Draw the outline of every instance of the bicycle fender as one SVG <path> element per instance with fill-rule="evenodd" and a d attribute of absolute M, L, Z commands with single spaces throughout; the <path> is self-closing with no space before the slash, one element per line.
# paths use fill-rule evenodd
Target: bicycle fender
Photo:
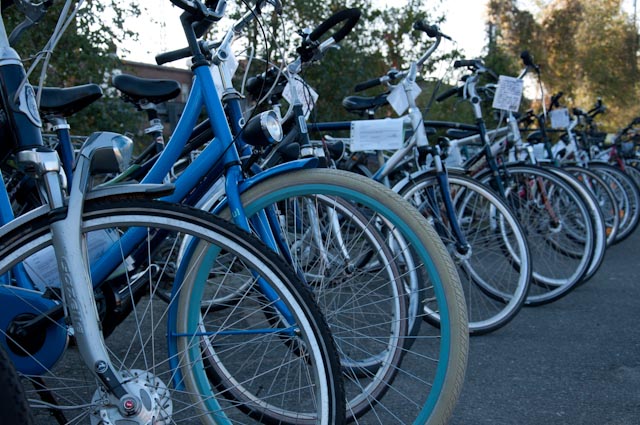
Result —
<path fill-rule="evenodd" d="M 276 166 L 263 171 L 247 179 L 240 183 L 239 188 L 240 193 L 244 192 L 260 182 L 278 175 L 284 174 L 293 171 L 304 169 L 312 169 L 317 168 L 318 159 L 314 157 L 313 158 L 309 158 L 291 161 Z"/>
<path fill-rule="evenodd" d="M 255 185 L 275 176 L 303 169 L 312 169 L 317 168 L 318 160 L 316 157 L 296 160 L 281 164 L 263 171 L 243 181 L 238 186 L 239 193 L 243 193 Z M 223 210 L 227 207 L 227 200 L 226 198 L 219 203 L 213 213 L 216 214 Z M 210 210 L 209 206 L 201 207 L 202 209 Z"/>
<path fill-rule="evenodd" d="M 427 175 L 436 177 L 436 171 L 432 169 L 428 170 L 422 170 L 416 171 L 405 177 L 395 184 L 392 188 L 393 192 L 400 193 L 404 189 L 406 185 L 412 181 Z M 460 175 L 466 175 L 466 172 L 464 168 L 454 167 L 447 167 L 447 173 L 451 175 L 451 174 Z"/>

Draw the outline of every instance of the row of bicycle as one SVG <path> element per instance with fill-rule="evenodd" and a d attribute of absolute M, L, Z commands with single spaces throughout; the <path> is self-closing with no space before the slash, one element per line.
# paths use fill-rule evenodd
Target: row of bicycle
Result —
<path fill-rule="evenodd" d="M 92 134 L 77 153 L 72 147 L 66 118 L 100 96 L 94 85 L 60 89 L 39 88 L 40 109 L 18 56 L 4 31 L 0 31 L 3 121 L 1 218 L 0 239 L 0 342 L 19 373 L 35 423 L 297 423 L 444 423 L 452 412 L 464 378 L 468 339 L 466 311 L 460 282 L 448 252 L 424 217 L 387 187 L 350 172 L 317 167 L 319 158 L 308 156 L 258 171 L 258 151 L 272 146 L 281 136 L 278 118 L 268 111 L 245 120 L 225 62 L 233 40 L 273 1 L 259 1 L 218 43 L 197 41 L 208 28 L 223 18 L 226 1 L 170 1 L 182 10 L 182 22 L 189 48 L 162 57 L 193 57 L 194 83 L 178 126 L 162 150 L 160 141 L 130 165 L 131 140 L 109 131 Z M 336 14 L 303 39 L 296 67 L 304 67 L 347 34 L 360 16 L 356 9 Z M 124 76 L 115 82 L 129 100 L 147 106 L 169 99 L 176 87 L 170 82 L 147 82 Z M 53 124 L 60 154 L 43 143 L 41 119 Z M 75 10 L 65 7 L 54 41 Z M 178 160 L 189 157 L 178 171 Z M 221 92 L 213 75 L 221 77 Z M 207 120 L 199 123 L 204 108 Z"/>
<path fill-rule="evenodd" d="M 40 116 L 54 127 L 60 161 L 21 137 L 41 133 L 25 121 L 11 120 L 12 146 L 3 146 L 3 174 L 7 196 L 3 197 L 0 260 L 4 312 L 0 316 L 1 341 L 21 376 L 37 422 L 82 423 L 202 422 L 207 423 L 447 423 L 464 380 L 469 332 L 479 334 L 498 329 L 512 319 L 523 304 L 538 305 L 559 298 L 597 272 L 607 244 L 633 230 L 632 215 L 640 210 L 630 187 L 604 163 L 570 169 L 503 161 L 497 154 L 508 147 L 513 158 L 535 161 L 534 148 L 522 141 L 515 114 L 505 111 L 508 126 L 488 132 L 482 120 L 481 97 L 494 94 L 495 86 L 478 86 L 479 77 L 490 71 L 477 60 L 459 61 L 454 65 L 469 72 L 463 83 L 440 98 L 460 94 L 474 106 L 475 125 L 426 122 L 414 100 L 417 73 L 445 35 L 420 20 L 414 26 L 436 41 L 406 72 L 396 71 L 359 85 L 361 89 L 388 83 L 390 94 L 345 98 L 346 109 L 374 117 L 376 109 L 405 93 L 407 115 L 397 120 L 364 120 L 342 123 L 305 123 L 309 90 L 300 72 L 350 32 L 360 16 L 354 8 L 339 12 L 304 37 L 295 60 L 285 68 L 271 70 L 248 81 L 246 89 L 255 99 L 269 99 L 271 110 L 246 116 L 234 85 L 231 44 L 269 2 L 261 2 L 237 21 L 221 40 L 196 42 L 206 29 L 223 16 L 225 1 L 171 1 L 184 11 L 181 20 L 191 47 L 158 56 L 158 63 L 192 56 L 195 81 L 179 124 L 165 145 L 154 108 L 179 93 L 179 84 L 120 75 L 112 81 L 126 100 L 147 111 L 154 143 L 131 162 L 127 159 L 130 140 L 116 133 L 95 133 L 76 153 L 66 118 L 101 97 L 96 85 L 41 90 Z M 343 128 L 356 129 L 349 142 L 386 142 L 375 154 L 379 169 L 373 174 L 359 159 L 367 154 L 344 155 L 345 143 L 325 136 Z M 434 126 L 451 126 L 450 138 L 435 146 L 427 140 Z M 288 92 L 289 110 L 282 117 L 278 102 Z M 318 143 L 308 135 L 320 130 L 325 137 Z M 394 151 L 387 142 L 401 134 Z M 20 93 L 16 87 L 2 86 L 6 93 Z M 525 55 L 525 66 L 536 69 L 531 59 Z M 208 118 L 198 122 L 203 106 Z M 284 90 L 289 84 L 303 89 Z"/>

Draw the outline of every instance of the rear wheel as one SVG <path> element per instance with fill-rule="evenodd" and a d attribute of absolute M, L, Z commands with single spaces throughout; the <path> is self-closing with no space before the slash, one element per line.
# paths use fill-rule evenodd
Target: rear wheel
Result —
<path fill-rule="evenodd" d="M 515 164 L 506 164 L 505 186 L 507 191 L 507 204 L 516 214 L 521 225 L 524 229 L 529 245 L 532 263 L 532 274 L 533 280 L 526 303 L 532 305 L 544 304 L 555 300 L 567 294 L 587 273 L 592 262 L 595 250 L 594 222 L 590 212 L 581 197 L 571 185 L 549 171 L 538 167 Z M 488 173 L 480 178 L 486 183 L 492 179 Z"/>
<path fill-rule="evenodd" d="M 198 210 L 149 200 L 134 201 L 112 198 L 108 201 L 89 201 L 85 207 L 82 225 L 93 280 L 103 282 L 96 292 L 97 305 L 111 359 L 130 392 L 146 400 L 142 413 L 163 423 L 198 421 L 209 423 L 227 420 L 231 423 L 257 423 L 268 420 L 284 423 L 344 423 L 344 405 L 339 360 L 328 328 L 309 292 L 285 263 L 256 239 L 224 221 Z M 38 423 L 50 423 L 49 411 L 62 423 L 96 423 L 108 419 L 113 423 L 134 418 L 123 418 L 118 409 L 119 401 L 102 389 L 73 346 L 64 352 L 68 329 L 63 319 L 49 319 L 52 311 L 44 300 L 56 294 L 57 270 L 50 248 L 49 217 L 44 215 L 38 222 L 30 222 L 3 237 L 0 246 L 0 274 L 22 261 L 36 286 L 42 289 L 49 288 L 46 297 L 14 287 L 0 294 L 3 304 L 10 301 L 15 308 L 0 315 L 1 342 L 6 345 L 25 381 L 34 387 L 27 393 L 33 409 L 39 411 Z M 47 333 L 34 335 L 22 340 L 10 330 L 11 322 L 18 318 L 16 305 L 32 317 L 41 314 L 48 326 Z M 238 296 L 216 311 L 202 309 L 222 281 L 243 288 Z M 225 386 L 221 389 L 208 372 L 214 367 L 225 372 Z M 172 292 L 168 303 L 156 295 L 159 290 L 167 286 L 167 278 Z M 184 261 L 175 269 L 179 246 L 187 239 Z M 42 340 L 42 346 L 33 345 L 33 340 Z M 51 358 L 58 349 L 60 358 Z"/>

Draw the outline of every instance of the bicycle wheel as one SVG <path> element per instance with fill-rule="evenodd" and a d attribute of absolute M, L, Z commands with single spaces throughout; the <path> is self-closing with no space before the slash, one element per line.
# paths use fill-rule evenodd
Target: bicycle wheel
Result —
<path fill-rule="evenodd" d="M 450 173 L 448 177 L 449 190 L 457 220 L 471 250 L 458 249 L 458 240 L 450 222 L 443 198 L 444 194 L 434 172 L 413 176 L 395 188 L 402 197 L 410 201 L 431 222 L 447 247 L 457 266 L 463 286 L 469 319 L 469 331 L 473 334 L 484 334 L 501 328 L 515 316 L 523 304 L 528 292 L 531 274 L 528 246 L 523 231 L 516 218 L 503 201 L 486 187 L 466 176 Z M 425 315 L 429 319 L 433 316 Z"/>
<path fill-rule="evenodd" d="M 582 284 L 592 277 L 597 271 L 602 263 L 606 251 L 607 241 L 607 224 L 599 202 L 593 193 L 575 176 L 562 168 L 553 167 L 545 168 L 561 178 L 573 188 L 580 197 L 589 211 L 594 231 L 594 249 L 591 261 L 586 273 L 577 284 Z"/>
<path fill-rule="evenodd" d="M 278 217 L 288 247 L 302 246 L 307 225 L 301 222 L 302 215 L 297 205 L 314 205 L 314 209 L 321 214 L 319 222 L 333 225 L 314 241 L 325 249 L 336 262 L 327 267 L 314 267 L 329 272 L 316 275 L 321 279 L 313 282 L 314 294 L 332 330 L 343 364 L 348 418 L 364 423 L 445 423 L 450 416 L 459 394 L 466 365 L 468 333 L 463 295 L 455 269 L 443 245 L 428 223 L 405 201 L 387 188 L 366 178 L 344 171 L 328 169 L 295 171 L 263 181 L 243 193 L 242 202 L 250 216 L 272 208 Z M 386 243 L 403 278 L 400 286 L 395 282 L 390 282 L 383 258 L 373 250 L 383 248 L 372 242 L 380 238 L 362 237 L 368 233 L 384 235 Z M 394 322 L 398 320 L 420 322 L 420 307 L 425 304 L 441 318 L 441 328 L 424 326 L 405 335 Z M 358 374 L 345 365 L 384 357 L 376 368 L 358 369 Z M 398 305 L 398 296 L 408 301 L 409 317 L 400 317 L 401 312 L 392 310 Z M 294 255 L 301 249 L 290 249 L 300 269 L 307 270 L 306 257 Z M 345 258 L 365 258 L 373 254 L 368 260 L 355 263 L 357 267 L 345 267 Z M 409 275 L 418 275 L 420 282 L 419 288 L 410 287 Z M 406 286 L 406 294 L 399 294 L 397 288 Z M 298 232 L 290 225 L 293 221 L 299 225 Z M 350 255 L 339 251 L 346 246 Z M 337 245 L 337 232 L 343 242 Z M 400 357 L 386 354 L 400 352 Z M 349 214 L 354 208 L 359 214 Z"/>
<path fill-rule="evenodd" d="M 563 166 L 562 169 L 567 171 L 578 178 L 578 179 L 591 193 L 595 198 L 605 221 L 607 240 L 607 245 L 611 245 L 616 241 L 620 224 L 620 210 L 614 193 L 606 182 L 594 172 L 587 168 L 576 166 Z"/>
<path fill-rule="evenodd" d="M 116 423 L 153 418 L 157 424 L 199 420 L 205 423 L 259 423 L 269 420 L 284 423 L 343 423 L 345 407 L 338 356 L 328 328 L 309 292 L 285 263 L 257 240 L 223 221 L 201 211 L 155 201 L 111 199 L 107 201 L 89 201 L 85 206 L 82 229 L 88 249 L 88 261 L 94 273 L 98 264 L 113 258 L 113 252 L 120 253 L 107 272 L 108 277 L 96 291 L 97 305 L 111 359 L 132 394 L 139 394 L 144 406 L 136 417 L 123 417 L 118 408 L 118 402 L 105 393 L 90 371 L 77 367 L 83 363 L 73 346 L 64 353 L 52 358 L 56 348 L 63 352 L 70 329 L 54 311 L 34 308 L 31 300 L 56 296 L 59 279 L 52 264 L 48 215 L 19 227 L 3 237 L 0 247 L 0 273 L 4 273 L 21 260 L 37 287 L 46 288 L 45 295 L 11 286 L 1 293 L 3 305 L 9 301 L 27 311 L 16 317 L 15 307 L 1 316 L 1 339 L 27 382 L 34 386 L 28 393 L 32 409 L 41 412 L 38 423 L 50 423 L 50 412 L 60 423 L 99 423 L 106 420 Z M 211 295 L 212 281 L 243 281 L 244 293 L 219 311 L 200 310 Z M 172 268 L 180 242 L 189 237 L 187 262 L 178 265 L 169 304 L 155 295 L 165 283 L 165 271 Z M 227 382 L 223 391 L 211 384 L 208 371 L 214 364 L 227 370 L 235 389 L 253 402 L 238 402 L 228 390 L 231 384 Z M 25 338 L 17 334 L 9 327 L 13 320 L 40 317 L 47 327 Z M 246 416 L 257 405 L 262 416 L 253 420 Z M 41 370 L 28 373 L 30 363 Z"/>
<path fill-rule="evenodd" d="M 640 222 L 640 190 L 631 177 L 623 171 L 615 167 L 605 163 L 591 162 L 588 167 L 606 181 L 611 189 L 616 193 L 621 204 L 621 212 L 622 216 L 619 230 L 616 241 L 621 241 L 628 237 L 637 227 Z"/>
<path fill-rule="evenodd" d="M 586 275 L 594 255 L 594 226 L 590 211 L 574 188 L 552 172 L 538 167 L 515 164 L 506 164 L 506 175 L 507 203 L 515 213 L 526 234 L 531 254 L 533 283 L 525 303 L 529 305 L 539 305 L 553 301 L 565 295 Z M 491 174 L 485 174 L 478 179 L 487 183 L 491 181 Z"/>
<path fill-rule="evenodd" d="M 624 159 L 624 172 L 630 176 L 631 176 L 634 181 L 639 188 L 640 186 L 640 169 L 637 168 L 638 164 L 638 161 L 633 159 Z"/>
<path fill-rule="evenodd" d="M 3 423 L 10 424 L 32 425 L 34 422 L 27 400 L 23 386 L 13 364 L 5 352 L 4 348 L 0 344 L 0 408 L 2 413 Z"/>

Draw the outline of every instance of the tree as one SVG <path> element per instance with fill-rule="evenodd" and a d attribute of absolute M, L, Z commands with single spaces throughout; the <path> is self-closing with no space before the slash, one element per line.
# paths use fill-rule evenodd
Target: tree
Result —
<path fill-rule="evenodd" d="M 490 0 L 488 7 L 489 15 L 492 24 L 496 25 L 497 33 L 494 46 L 490 46 L 487 62 L 498 58 L 507 63 L 516 63 L 520 51 L 526 49 L 533 53 L 536 61 L 541 65 L 543 82 L 547 92 L 562 91 L 565 95 L 564 100 L 571 105 L 587 109 L 600 96 L 612 112 L 602 119 L 611 131 L 624 125 L 633 117 L 640 113 L 640 108 L 635 100 L 640 88 L 640 72 L 638 66 L 638 36 L 633 20 L 622 9 L 620 0 L 603 0 L 595 2 L 586 0 L 553 0 L 542 6 L 540 15 L 536 18 L 528 12 L 519 9 L 517 0 Z"/>
<path fill-rule="evenodd" d="M 123 67 L 116 54 L 116 46 L 114 41 L 126 37 L 135 37 L 136 33 L 126 28 L 125 21 L 127 17 L 139 15 L 141 11 L 136 0 L 125 2 L 121 0 L 85 0 L 74 21 L 66 31 L 53 53 L 47 71 L 46 86 L 65 87 L 90 83 L 100 84 L 107 96 L 69 119 L 73 134 L 85 135 L 98 130 L 107 130 L 124 132 L 130 130 L 132 108 L 116 98 L 113 90 L 109 90 L 109 80 L 113 70 Z M 42 21 L 24 33 L 14 47 L 25 61 L 26 68 L 46 44 L 56 24 L 64 2 L 54 2 Z M 8 31 L 24 18 L 16 8 L 11 8 L 3 15 Z M 38 68 L 31 79 L 32 84 L 37 84 Z"/>
<path fill-rule="evenodd" d="M 352 119 L 341 106 L 342 99 L 346 96 L 353 94 L 353 88 L 356 83 L 383 75 L 392 67 L 402 69 L 427 49 L 431 42 L 426 35 L 412 30 L 413 23 L 420 18 L 432 23 L 441 23 L 445 17 L 435 15 L 429 7 L 432 3 L 425 0 L 407 0 L 406 5 L 388 8 L 376 8 L 371 0 L 295 0 L 286 4 L 280 19 L 267 19 L 270 31 L 278 36 L 279 43 L 284 49 L 284 56 L 279 53 L 273 40 L 264 40 L 261 29 L 256 25 L 247 31 L 248 45 L 257 46 L 258 55 L 271 55 L 271 60 L 276 63 L 291 61 L 295 56 L 295 49 L 301 39 L 297 31 L 306 28 L 314 28 L 333 13 L 348 7 L 358 7 L 363 13 L 354 31 L 341 42 L 339 50 L 329 51 L 319 64 L 307 68 L 304 72 L 304 78 L 320 95 L 316 108 L 317 116 L 324 120 Z M 429 62 L 424 74 L 433 70 L 439 61 L 449 60 L 451 54 L 437 54 Z M 254 65 L 250 73 L 264 72 L 264 64 Z M 382 92 L 384 88 L 367 91 L 366 95 Z M 429 99 L 427 93 L 418 100 Z M 284 41 L 283 34 L 289 35 Z M 236 16 L 241 12 L 235 9 Z"/>

